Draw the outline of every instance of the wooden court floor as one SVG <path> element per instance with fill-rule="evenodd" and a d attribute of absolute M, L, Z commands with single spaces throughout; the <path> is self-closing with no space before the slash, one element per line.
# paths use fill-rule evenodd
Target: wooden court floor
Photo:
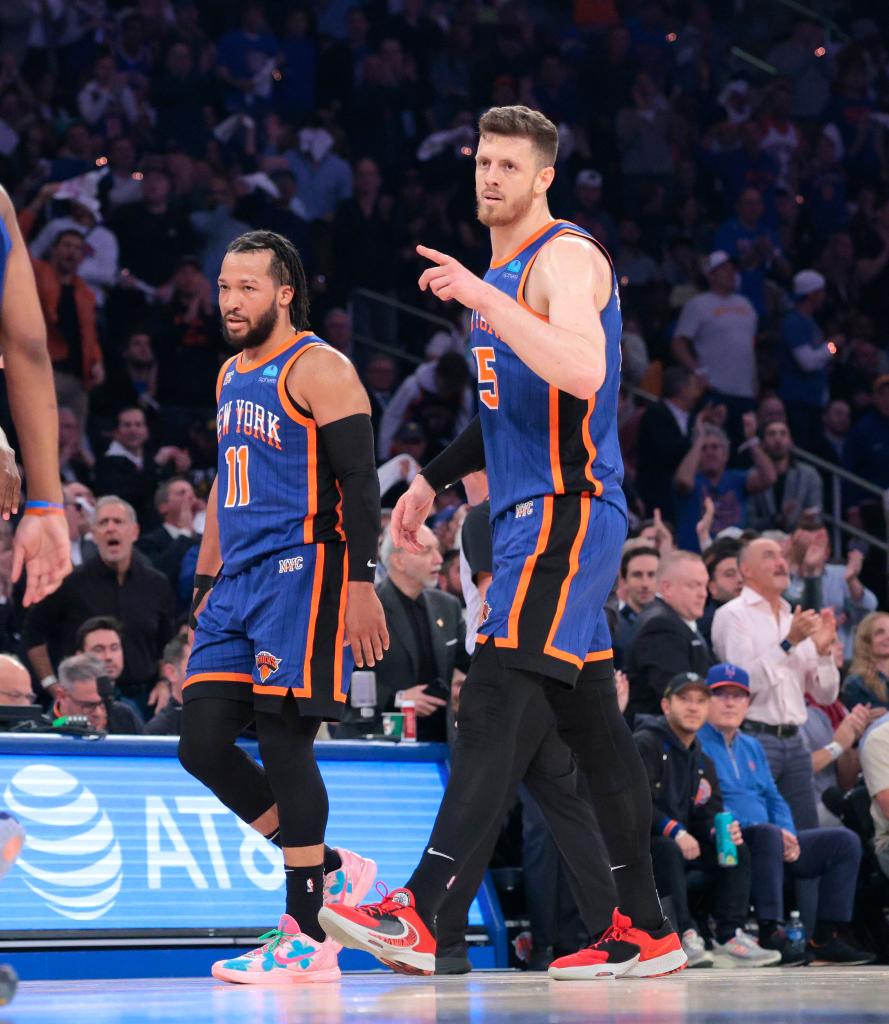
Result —
<path fill-rule="evenodd" d="M 340 983 L 278 990 L 222 984 L 209 979 L 169 979 L 22 983 L 14 1002 L 0 1009 L 0 1024 L 164 1024 L 181 1021 L 196 1024 L 365 1024 L 380 1022 L 416 1022 L 420 1024 L 525 1024 L 530 1021 L 557 1024 L 616 1022 L 623 1024 L 717 1024 L 872 1024 L 889 1022 L 889 968 L 698 970 L 655 980 L 569 983 L 548 981 L 544 975 L 513 972 L 477 972 L 462 978 L 409 979 L 386 973 L 348 974 Z"/>

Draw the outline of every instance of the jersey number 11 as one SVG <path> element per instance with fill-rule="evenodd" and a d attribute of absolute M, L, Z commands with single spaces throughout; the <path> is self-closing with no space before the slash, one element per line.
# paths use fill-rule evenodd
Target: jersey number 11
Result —
<path fill-rule="evenodd" d="M 225 453 L 225 457 L 227 468 L 227 484 L 224 508 L 242 507 L 248 505 L 250 501 L 250 489 L 248 472 L 249 458 L 249 448 L 246 444 L 238 447 L 229 447 Z"/>

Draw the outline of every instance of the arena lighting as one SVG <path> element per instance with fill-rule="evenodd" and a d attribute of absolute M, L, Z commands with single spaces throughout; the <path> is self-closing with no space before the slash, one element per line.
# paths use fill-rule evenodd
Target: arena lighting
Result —
<path fill-rule="evenodd" d="M 143 181 L 143 176 L 142 172 L 136 171 L 131 174 L 131 179 L 135 181 Z"/>
<path fill-rule="evenodd" d="M 815 49 L 814 54 L 816 57 L 821 58 L 826 55 L 826 48 L 822 46 Z"/>
<path fill-rule="evenodd" d="M 97 167 L 105 167 L 108 163 L 108 157 L 104 156 L 100 156 L 95 162 Z"/>
<path fill-rule="evenodd" d="M 472 149 L 467 146 L 463 146 L 460 150 L 461 155 L 466 156 L 472 156 Z"/>
<path fill-rule="evenodd" d="M 675 43 L 677 39 L 677 34 L 674 32 L 670 32 L 665 37 L 667 42 L 671 43 Z"/>

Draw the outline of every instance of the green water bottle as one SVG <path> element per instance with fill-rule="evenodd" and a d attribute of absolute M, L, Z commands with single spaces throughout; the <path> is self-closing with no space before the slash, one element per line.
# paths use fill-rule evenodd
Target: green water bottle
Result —
<path fill-rule="evenodd" d="M 737 866 L 738 862 L 737 847 L 731 836 L 730 827 L 733 820 L 732 814 L 728 812 L 721 812 L 716 815 L 714 821 L 716 847 L 719 866 Z"/>

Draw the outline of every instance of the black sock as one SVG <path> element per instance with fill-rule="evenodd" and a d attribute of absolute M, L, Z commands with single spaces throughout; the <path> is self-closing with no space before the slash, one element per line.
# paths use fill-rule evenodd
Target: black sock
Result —
<path fill-rule="evenodd" d="M 413 894 L 417 911 L 424 923 L 433 931 L 435 917 L 456 874 L 456 863 L 453 857 L 438 853 L 432 854 L 427 849 L 405 887 Z"/>
<path fill-rule="evenodd" d="M 758 935 L 760 945 L 773 939 L 781 924 L 776 920 L 766 919 L 762 919 L 758 921 Z"/>
<path fill-rule="evenodd" d="M 825 919 L 817 919 L 812 937 L 812 941 L 820 945 L 825 944 L 831 940 L 837 932 L 838 926 L 837 922 Z"/>
<path fill-rule="evenodd" d="M 337 870 L 342 866 L 342 860 L 339 854 L 336 850 L 325 845 L 324 850 L 324 856 L 323 865 L 324 873 L 327 874 Z"/>
<path fill-rule="evenodd" d="M 634 926 L 649 931 L 656 931 L 664 925 L 665 918 L 655 886 L 650 853 L 646 853 L 636 859 L 612 868 L 612 872 L 619 896 L 619 910 L 632 919 Z"/>
<path fill-rule="evenodd" d="M 286 896 L 286 912 L 297 921 L 302 932 L 319 941 L 325 940 L 325 933 L 318 922 L 318 913 L 322 907 L 323 893 L 323 865 L 307 867 L 285 866 Z"/>

